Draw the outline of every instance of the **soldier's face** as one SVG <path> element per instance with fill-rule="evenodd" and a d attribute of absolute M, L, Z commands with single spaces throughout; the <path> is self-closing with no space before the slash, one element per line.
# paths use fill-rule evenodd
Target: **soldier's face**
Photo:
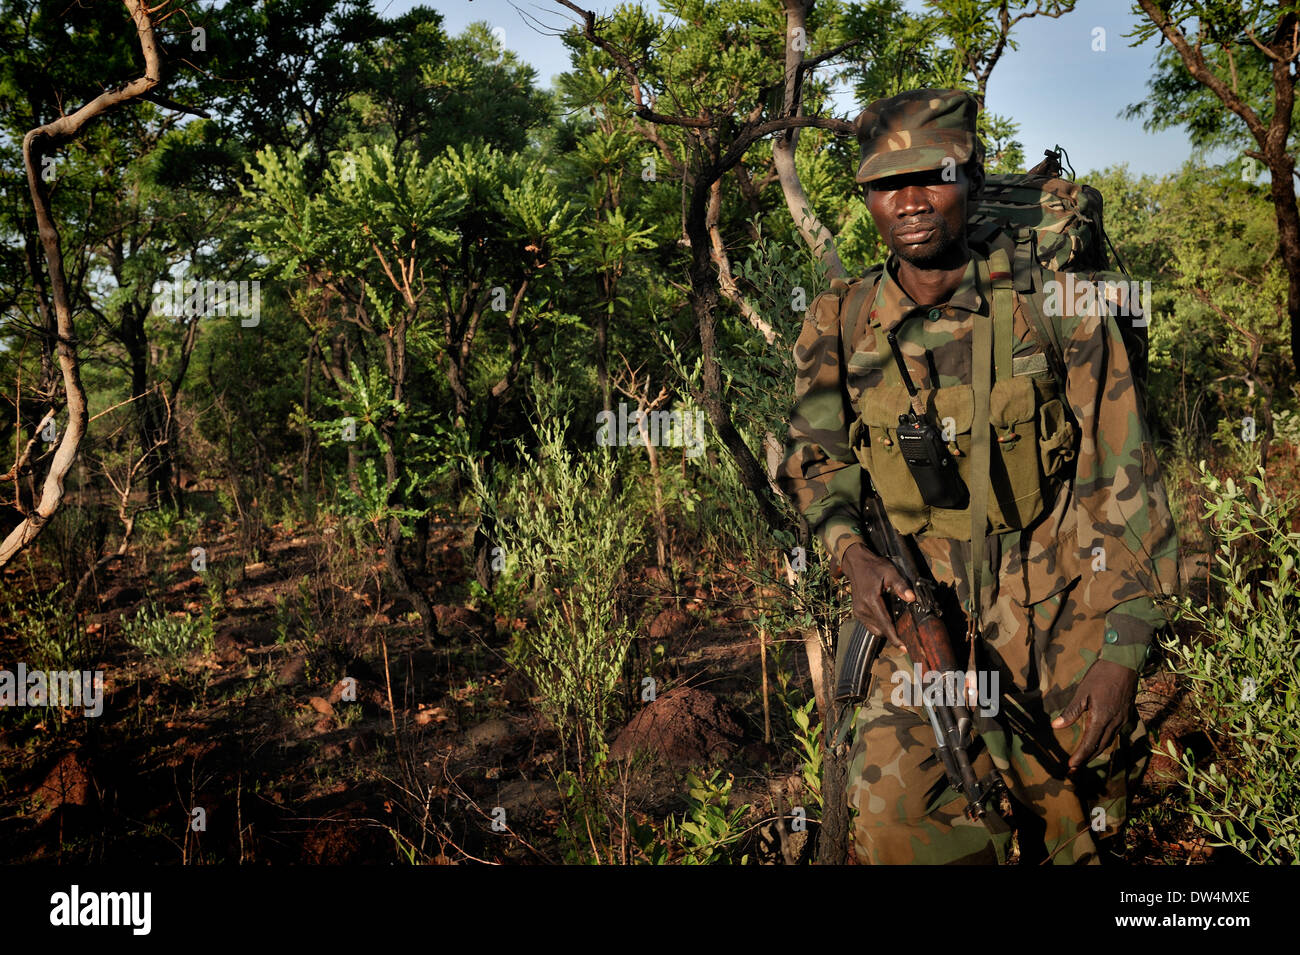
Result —
<path fill-rule="evenodd" d="M 945 177 L 944 169 L 881 178 L 867 184 L 866 203 L 877 228 L 889 249 L 902 259 L 919 267 L 938 266 L 964 250 L 968 199 L 971 185 L 963 167 L 957 167 Z"/>

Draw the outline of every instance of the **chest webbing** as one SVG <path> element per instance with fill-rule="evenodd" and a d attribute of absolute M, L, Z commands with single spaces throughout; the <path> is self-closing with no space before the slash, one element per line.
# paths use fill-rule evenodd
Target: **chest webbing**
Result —
<path fill-rule="evenodd" d="M 971 554 L 968 569 L 971 599 L 967 609 L 972 633 L 978 632 L 981 625 L 986 558 L 985 551 L 988 526 L 987 509 L 991 483 L 990 475 L 992 432 L 990 421 L 990 399 L 994 383 L 1013 376 L 1013 363 L 1015 295 L 1010 261 L 1004 249 L 994 248 L 987 259 L 974 255 L 980 289 L 992 289 L 991 314 L 972 313 L 971 384 L 974 402 L 972 429 L 970 471 Z M 868 321 L 878 312 L 883 282 L 882 268 L 855 286 L 845 298 L 844 340 L 852 346 L 857 323 L 864 315 Z M 882 372 L 881 384 L 903 386 L 902 376 L 890 356 L 881 353 L 883 336 L 875 336 L 876 352 L 874 366 Z"/>

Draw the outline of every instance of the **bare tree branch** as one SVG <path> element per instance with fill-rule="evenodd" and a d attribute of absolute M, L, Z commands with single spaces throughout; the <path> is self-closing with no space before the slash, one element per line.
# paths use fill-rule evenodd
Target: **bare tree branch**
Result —
<path fill-rule="evenodd" d="M 718 224 L 721 207 L 721 180 L 716 180 L 711 188 L 709 207 L 706 222 L 710 237 L 713 260 L 718 269 L 719 285 L 722 293 L 738 307 L 748 322 L 762 334 L 769 345 L 775 341 L 775 332 L 759 313 L 745 298 L 741 292 L 732 272 L 729 257 Z"/>
<path fill-rule="evenodd" d="M 102 93 L 77 110 L 27 132 L 23 140 L 23 156 L 42 246 L 47 263 L 56 318 L 58 363 L 62 374 L 69 418 L 35 506 L 0 544 L 0 568 L 38 536 L 64 499 L 64 480 L 75 458 L 86 429 L 88 416 L 86 398 L 80 375 L 75 328 L 57 227 L 54 221 L 36 150 L 55 147 L 76 137 L 90 122 L 112 109 L 142 97 L 161 82 L 161 60 L 150 15 L 166 4 L 149 10 L 141 0 L 123 0 L 138 33 L 145 64 L 144 74 L 119 88 Z"/>
<path fill-rule="evenodd" d="M 831 277 L 846 278 L 847 272 L 840 258 L 832 235 L 812 210 L 812 206 L 796 170 L 795 157 L 799 136 L 799 126 L 794 126 L 772 143 L 774 163 L 787 207 L 802 237 L 812 251 L 826 266 Z M 802 75 L 811 66 L 803 62 L 803 51 L 796 48 L 795 37 L 807 36 L 806 17 L 815 0 L 784 0 L 787 22 L 785 41 L 785 83 L 782 116 L 791 119 L 798 119 L 802 110 Z M 849 124 L 846 133 L 856 133 L 856 124 Z"/>

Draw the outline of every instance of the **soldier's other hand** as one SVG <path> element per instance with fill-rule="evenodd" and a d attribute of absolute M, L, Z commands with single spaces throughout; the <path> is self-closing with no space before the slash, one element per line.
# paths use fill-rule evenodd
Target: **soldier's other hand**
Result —
<path fill-rule="evenodd" d="M 855 543 L 843 554 L 842 567 L 850 582 L 853 617 L 867 627 L 870 632 L 882 634 L 894 646 L 904 648 L 898 637 L 884 595 L 889 592 L 909 603 L 917 598 L 892 562 L 874 554 L 860 543 Z"/>
<path fill-rule="evenodd" d="M 1052 721 L 1052 728 L 1058 729 L 1070 726 L 1087 711 L 1088 723 L 1080 741 L 1069 759 L 1069 771 L 1075 771 L 1108 746 L 1125 721 L 1136 695 L 1138 676 L 1136 671 L 1115 662 L 1099 659 L 1093 663 L 1080 682 L 1074 696 L 1061 715 Z"/>

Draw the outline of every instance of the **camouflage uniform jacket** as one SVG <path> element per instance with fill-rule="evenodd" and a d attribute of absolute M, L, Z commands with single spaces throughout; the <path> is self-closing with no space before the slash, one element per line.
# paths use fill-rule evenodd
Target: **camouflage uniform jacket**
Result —
<path fill-rule="evenodd" d="M 1026 606 L 1048 598 L 1079 578 L 1084 607 L 1106 619 L 1105 646 L 1095 648 L 1101 657 L 1138 670 L 1146 658 L 1154 630 L 1166 619 L 1151 597 L 1178 592 L 1177 539 L 1139 395 L 1115 319 L 1095 299 L 1064 303 L 1056 319 L 1067 375 L 1062 393 L 1081 432 L 1073 471 L 1029 528 L 988 537 L 986 555 L 994 577 L 983 589 L 986 609 L 1003 594 Z M 975 263 L 981 252 L 974 250 L 966 272 L 947 302 L 930 308 L 916 304 L 896 281 L 897 257 L 888 260 L 869 321 L 858 318 L 851 341 L 845 341 L 840 307 L 851 284 L 837 280 L 811 303 L 794 349 L 797 377 L 786 454 L 776 480 L 795 502 L 838 566 L 850 545 L 863 542 L 860 503 L 862 468 L 849 444 L 849 429 L 883 372 L 853 356 L 874 351 L 893 328 L 910 373 L 919 388 L 971 384 L 973 321 L 990 315 L 992 292 Z M 953 584 L 964 603 L 968 598 L 967 571 L 970 543 L 921 534 L 916 538 L 936 580 Z M 1043 351 L 1017 292 L 1013 325 L 1013 359 Z M 1066 282 L 1065 274 L 1041 269 L 1034 289 L 1043 315 L 1044 281 Z"/>

